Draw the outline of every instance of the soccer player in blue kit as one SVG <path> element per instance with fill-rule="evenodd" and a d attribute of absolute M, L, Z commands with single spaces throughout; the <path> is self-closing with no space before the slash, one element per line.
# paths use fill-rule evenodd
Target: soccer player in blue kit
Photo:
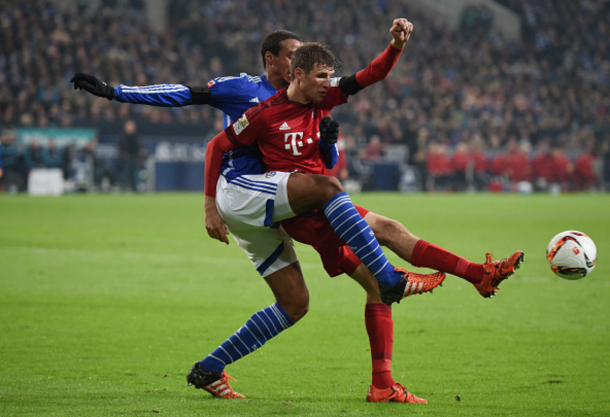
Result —
<path fill-rule="evenodd" d="M 178 106 L 194 104 L 209 104 L 226 112 L 225 126 L 231 121 L 238 119 L 245 110 L 270 96 L 289 83 L 290 56 L 300 44 L 299 37 L 289 32 L 279 31 L 271 34 L 263 41 L 262 52 L 266 73 L 258 78 L 243 74 L 238 77 L 224 77 L 213 80 L 204 87 L 189 87 L 177 84 L 167 84 L 139 87 L 111 87 L 88 74 L 76 74 L 73 80 L 75 88 L 84 89 L 96 95 L 123 102 L 168 106 Z M 388 396 L 378 395 L 379 401 L 393 401 L 408 402 L 406 391 L 392 380 L 389 365 L 391 358 L 391 310 L 381 302 L 377 288 L 370 272 L 354 256 L 348 248 L 345 252 L 336 253 L 329 258 L 340 264 L 332 267 L 327 254 L 321 252 L 327 270 L 332 276 L 345 271 L 357 280 L 367 291 L 367 331 L 371 340 L 371 352 L 373 360 L 373 386 L 380 391 L 387 391 Z M 488 275 L 486 279 L 475 282 L 463 275 L 476 275 L 471 271 L 467 271 L 471 263 L 413 236 L 402 226 L 391 220 L 364 210 L 360 212 L 369 222 L 378 239 L 408 261 L 414 263 L 412 258 L 416 255 L 415 248 L 419 245 L 419 266 L 431 267 L 431 263 L 438 264 L 448 272 L 456 274 L 472 282 L 483 296 L 494 295 L 497 284 L 509 274 L 499 274 L 486 271 L 496 268 L 488 259 L 487 268 L 479 264 L 481 273 Z M 224 170 L 222 175 L 235 178 L 242 172 L 265 171 L 265 167 L 257 167 L 260 162 L 258 150 L 242 148 L 224 155 L 224 167 L 234 172 Z M 241 396 L 233 391 L 223 370 L 218 379 L 209 383 L 205 389 L 217 396 L 232 398 Z M 307 303 L 283 318 L 295 322 L 307 312 Z M 286 314 L 275 304 L 258 313 Z M 419 288 L 423 293 L 439 284 L 445 276 L 437 275 L 430 288 Z M 384 347 L 373 349 L 374 339 L 386 339 Z M 384 331 L 378 329 L 389 329 L 389 336 L 383 336 Z M 410 286 L 405 291 L 406 295 L 414 289 Z M 446 254 L 454 256 L 449 261 Z M 438 258 L 444 256 L 442 263 Z"/>

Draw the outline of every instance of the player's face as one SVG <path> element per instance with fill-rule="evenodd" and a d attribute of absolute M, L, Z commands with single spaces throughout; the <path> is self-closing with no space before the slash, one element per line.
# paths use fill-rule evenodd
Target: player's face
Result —
<path fill-rule="evenodd" d="M 291 59 L 294 52 L 300 45 L 301 47 L 301 42 L 295 39 L 287 39 L 279 43 L 281 47 L 277 56 L 273 56 L 271 53 L 272 59 L 272 71 L 281 76 L 281 78 L 285 81 L 286 85 L 290 84 L 291 79 L 290 72 Z"/>
<path fill-rule="evenodd" d="M 324 100 L 327 92 L 331 85 L 330 82 L 331 78 L 334 73 L 333 69 L 321 64 L 316 64 L 312 70 L 307 74 L 300 72 L 300 87 L 304 95 L 308 101 L 320 102 Z"/>

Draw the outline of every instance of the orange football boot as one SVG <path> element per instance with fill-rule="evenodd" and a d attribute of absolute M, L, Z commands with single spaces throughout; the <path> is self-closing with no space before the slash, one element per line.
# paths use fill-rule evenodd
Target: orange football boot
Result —
<path fill-rule="evenodd" d="M 188 385 L 193 385 L 197 388 L 206 390 L 211 394 L 216 397 L 228 399 L 239 398 L 245 398 L 245 396 L 234 391 L 229 382 L 229 378 L 234 379 L 227 374 L 225 370 L 220 374 L 215 373 L 204 370 L 198 361 L 187 374 L 187 379 Z"/>
<path fill-rule="evenodd" d="M 437 286 L 441 286 L 446 276 L 446 274 L 442 272 L 437 272 L 429 274 L 419 274 L 411 272 L 398 268 L 395 269 L 398 270 L 405 271 L 408 275 L 408 282 L 404 294 L 404 298 L 416 294 L 422 294 L 428 292 L 432 292 Z"/>
<path fill-rule="evenodd" d="M 386 389 L 378 389 L 371 384 L 367 396 L 367 402 L 397 402 L 415 404 L 428 404 L 427 400 L 415 396 L 409 392 L 407 392 L 405 387 L 399 383 L 395 383 L 394 385 Z"/>
<path fill-rule="evenodd" d="M 494 296 L 499 288 L 499 284 L 504 280 L 511 276 L 524 260 L 524 251 L 517 251 L 509 257 L 496 261 L 492 261 L 492 253 L 486 253 L 486 260 L 483 265 L 484 271 L 484 276 L 480 284 L 475 284 L 475 287 L 483 297 L 490 298 Z"/>
<path fill-rule="evenodd" d="M 439 272 L 428 274 L 420 274 L 414 273 L 402 268 L 395 267 L 395 271 L 401 273 L 402 277 L 400 281 L 392 287 L 387 287 L 379 284 L 380 295 L 382 302 L 390 306 L 394 302 L 399 303 L 402 299 L 414 294 L 422 294 L 426 292 L 432 292 L 433 289 L 442 284 L 445 278 L 445 273 Z"/>

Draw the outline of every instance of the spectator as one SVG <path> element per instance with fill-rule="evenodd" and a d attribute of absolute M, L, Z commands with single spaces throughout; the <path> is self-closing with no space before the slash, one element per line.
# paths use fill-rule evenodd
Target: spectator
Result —
<path fill-rule="evenodd" d="M 597 177 L 594 170 L 594 162 L 593 151 L 594 143 L 590 142 L 584 146 L 585 148 L 576 159 L 574 163 L 574 169 L 573 176 L 576 191 L 592 191 L 597 183 Z"/>
<path fill-rule="evenodd" d="M 490 179 L 489 166 L 489 162 L 485 150 L 485 144 L 481 137 L 477 133 L 473 140 L 473 145 L 472 160 L 474 165 L 473 170 L 474 180 L 474 184 L 476 191 L 482 191 L 487 190 Z"/>
<path fill-rule="evenodd" d="M 548 191 L 550 184 L 554 178 L 553 173 L 553 162 L 549 139 L 539 141 L 537 148 L 538 149 L 532 163 L 534 183 L 534 189 L 537 191 Z"/>
<path fill-rule="evenodd" d="M 139 177 L 140 166 L 139 166 L 141 151 L 141 147 L 135 122 L 132 120 L 125 121 L 123 134 L 119 140 L 118 144 L 119 158 L 119 180 L 121 188 L 124 190 L 138 191 Z"/>
<path fill-rule="evenodd" d="M 428 190 L 441 191 L 452 191 L 452 176 L 453 172 L 451 164 L 451 160 L 448 154 L 448 150 L 445 144 L 437 142 L 432 142 L 429 147 L 427 163 L 428 179 L 429 183 Z"/>
<path fill-rule="evenodd" d="M 504 172 L 511 183 L 511 188 L 520 182 L 532 182 L 532 167 L 529 159 L 530 147 L 527 142 L 520 143 L 519 145 L 515 139 L 510 139 L 508 146 L 508 151 L 504 159 L 505 167 Z"/>
<path fill-rule="evenodd" d="M 368 158 L 366 149 L 359 149 L 350 162 L 350 172 L 353 172 L 355 178 L 362 186 L 363 191 L 373 190 L 372 167 L 369 159 Z"/>
<path fill-rule="evenodd" d="M 76 146 L 74 142 L 70 142 L 63 148 L 61 157 L 62 163 L 61 168 L 63 172 L 63 176 L 64 180 L 69 182 L 73 182 L 74 178 L 74 162 L 77 157 L 77 151 Z"/>
<path fill-rule="evenodd" d="M 43 150 L 43 163 L 45 167 L 50 168 L 63 168 L 63 157 L 62 150 L 57 147 L 54 139 L 50 139 L 47 144 L 47 145 Z"/>
<path fill-rule="evenodd" d="M 372 161 L 378 161 L 382 158 L 383 152 L 383 146 L 378 135 L 372 135 L 366 147 L 367 153 L 367 158 Z"/>
<path fill-rule="evenodd" d="M 558 146 L 552 149 L 551 162 L 552 160 L 551 166 L 552 178 L 551 180 L 553 192 L 562 191 L 568 191 L 569 187 L 569 183 L 573 169 L 572 164 L 562 148 Z"/>
<path fill-rule="evenodd" d="M 423 191 L 427 191 L 427 175 L 428 169 L 427 165 L 428 133 L 428 129 L 422 126 L 417 132 L 417 137 L 414 146 L 410 146 L 409 158 L 410 158 L 409 162 L 414 168 L 418 178 L 419 190 Z"/>
<path fill-rule="evenodd" d="M 473 161 L 469 151 L 468 143 L 463 142 L 459 142 L 451 159 L 451 163 L 454 170 L 454 191 L 465 191 L 472 187 L 472 183 Z"/>
<path fill-rule="evenodd" d="M 27 171 L 38 168 L 45 168 L 43 154 L 43 150 L 39 143 L 37 139 L 33 139 L 30 144 L 26 148 L 24 152 L 24 160 Z"/>
<path fill-rule="evenodd" d="M 610 134 L 606 134 L 602 143 L 601 151 L 602 155 L 602 164 L 603 186 L 605 191 L 610 191 Z"/>
<path fill-rule="evenodd" d="M 0 180 L 0 186 L 5 190 L 9 190 L 12 192 L 16 192 L 24 189 L 25 179 L 26 178 L 23 165 L 23 157 L 16 145 L 16 137 L 14 131 L 8 131 L 0 136 L 1 161 L 3 174 Z"/>

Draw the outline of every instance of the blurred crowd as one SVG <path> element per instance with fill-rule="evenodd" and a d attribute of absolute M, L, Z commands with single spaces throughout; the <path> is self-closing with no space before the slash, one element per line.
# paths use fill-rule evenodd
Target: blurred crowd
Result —
<path fill-rule="evenodd" d="M 381 85 L 363 91 L 351 99 L 351 105 L 336 109 L 333 115 L 341 122 L 351 174 L 366 176 L 366 165 L 392 158 L 397 145 L 405 148 L 404 161 L 415 172 L 420 190 L 510 189 L 525 181 L 542 190 L 559 183 L 562 189 L 600 189 L 610 181 L 610 0 L 594 0 L 567 2 L 512 0 L 497 1 L 521 16 L 522 41 L 509 41 L 493 28 L 493 14 L 476 2 L 462 13 L 460 27 L 452 31 L 441 19 L 431 19 L 403 0 L 329 0 L 322 3 L 278 0 L 235 0 L 168 2 L 168 24 L 164 33 L 155 33 L 145 25 L 142 1 L 102 2 L 104 6 L 92 14 L 87 9 L 67 11 L 48 1 L 13 2 L 0 0 L 0 122 L 2 126 L 80 126 L 84 124 L 132 119 L 142 123 L 214 123 L 219 114 L 207 105 L 173 109 L 118 104 L 72 91 L 68 81 L 75 72 L 88 72 L 112 84 L 142 85 L 169 82 L 202 85 L 213 77 L 263 71 L 259 49 L 262 38 L 269 32 L 281 28 L 297 32 L 306 39 L 328 43 L 343 62 L 338 74 L 352 74 L 372 60 L 389 43 L 391 19 L 406 14 L 415 27 L 412 38 L 393 72 Z"/>
<path fill-rule="evenodd" d="M 35 137 L 26 144 L 18 144 L 15 130 L 7 129 L 0 136 L 0 192 L 4 191 L 13 193 L 25 191 L 28 185 L 28 174 L 35 169 L 56 169 L 61 171 L 66 191 L 90 191 L 94 190 L 105 191 L 144 191 L 148 154 L 142 145 L 137 132 L 137 124 L 132 120 L 126 120 L 122 132 L 115 147 L 99 149 L 97 139 L 90 140 L 78 147 L 74 141 L 58 143 L 53 137 L 41 141 Z"/>

